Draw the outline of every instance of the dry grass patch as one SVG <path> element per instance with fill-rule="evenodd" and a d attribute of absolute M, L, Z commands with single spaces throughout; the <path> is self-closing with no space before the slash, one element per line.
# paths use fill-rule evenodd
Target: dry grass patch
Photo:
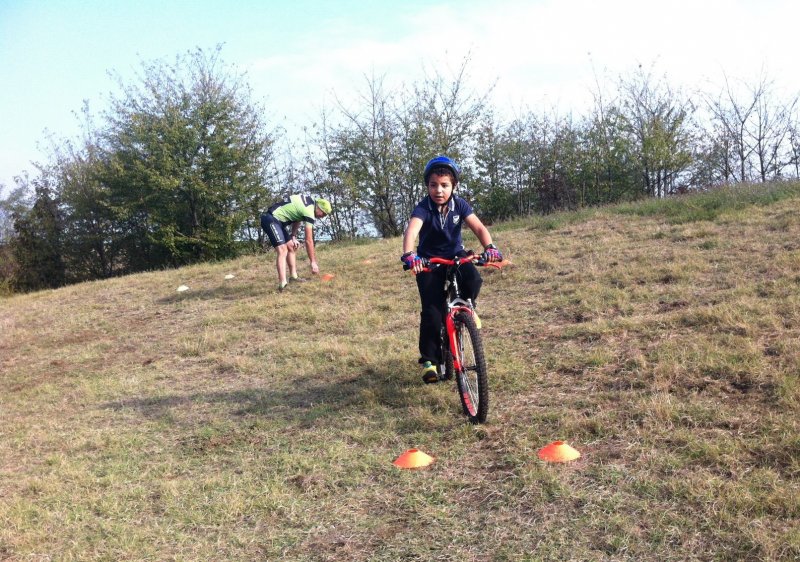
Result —
<path fill-rule="evenodd" d="M 486 273 L 480 308 L 492 380 L 490 423 L 477 427 L 464 422 L 453 386 L 424 387 L 417 378 L 416 351 L 418 307 L 415 283 L 397 264 L 399 240 L 319 248 L 321 267 L 337 275 L 327 284 L 315 278 L 279 294 L 274 290 L 273 255 L 140 275 L 0 300 L 0 559 L 451 560 L 787 560 L 799 557 L 800 397 L 800 198 L 785 191 L 766 197 L 750 192 L 727 202 L 709 197 L 587 211 L 500 225 L 493 232 L 515 266 Z M 539 448 L 559 438 L 579 448 L 583 457 L 567 465 L 544 465 L 535 454 Z M 399 471 L 390 462 L 411 446 L 435 456 L 435 464 L 422 471 Z"/>

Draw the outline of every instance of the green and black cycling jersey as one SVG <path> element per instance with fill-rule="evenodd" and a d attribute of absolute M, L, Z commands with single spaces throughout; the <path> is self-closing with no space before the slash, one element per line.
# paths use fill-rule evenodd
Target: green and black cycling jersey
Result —
<path fill-rule="evenodd" d="M 284 227 L 296 222 L 303 222 L 313 225 L 315 222 L 315 200 L 308 195 L 292 195 L 287 199 L 273 205 L 268 209 L 267 213 L 275 217 Z"/>
<path fill-rule="evenodd" d="M 292 195 L 287 199 L 272 205 L 261 217 L 262 230 L 266 233 L 273 247 L 277 247 L 290 241 L 292 237 L 291 224 L 302 222 L 313 228 L 315 221 L 315 200 L 309 195 Z"/>

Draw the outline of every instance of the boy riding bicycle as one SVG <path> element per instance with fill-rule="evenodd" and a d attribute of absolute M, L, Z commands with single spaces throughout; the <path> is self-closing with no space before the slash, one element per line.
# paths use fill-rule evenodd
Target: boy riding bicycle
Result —
<path fill-rule="evenodd" d="M 436 366 L 442 360 L 439 356 L 439 336 L 442 325 L 444 296 L 444 268 L 423 273 L 423 258 L 466 256 L 461 234 L 462 225 L 466 224 L 484 247 L 487 262 L 498 262 L 502 260 L 502 256 L 492 241 L 489 231 L 476 215 L 468 202 L 453 194 L 460 177 L 460 167 L 447 156 L 438 156 L 428 162 L 424 170 L 424 180 L 428 190 L 428 196 L 418 203 L 412 213 L 404 234 L 401 261 L 415 273 L 421 301 L 419 344 L 420 357 L 419 362 L 422 366 L 422 378 L 425 383 L 434 383 L 438 381 Z M 473 263 L 463 263 L 459 270 L 459 284 L 465 297 L 475 303 L 483 280 Z M 419 235 L 419 244 L 415 253 L 413 245 Z"/>

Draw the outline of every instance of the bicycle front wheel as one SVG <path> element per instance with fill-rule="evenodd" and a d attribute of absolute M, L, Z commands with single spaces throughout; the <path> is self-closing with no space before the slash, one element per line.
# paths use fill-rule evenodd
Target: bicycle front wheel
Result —
<path fill-rule="evenodd" d="M 488 378 L 485 357 L 480 333 L 471 314 L 461 312 L 455 315 L 454 322 L 456 333 L 457 354 L 461 368 L 455 373 L 460 397 L 464 413 L 472 423 L 484 423 L 488 414 L 489 400 Z"/>

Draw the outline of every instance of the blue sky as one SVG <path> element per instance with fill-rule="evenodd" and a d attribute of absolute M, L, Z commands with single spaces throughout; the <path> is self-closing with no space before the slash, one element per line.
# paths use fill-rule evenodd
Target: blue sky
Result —
<path fill-rule="evenodd" d="M 324 107 L 333 107 L 336 98 L 353 99 L 366 83 L 365 75 L 385 75 L 389 83 L 410 83 L 422 76 L 425 68 L 457 69 L 469 52 L 470 86 L 482 91 L 497 80 L 492 103 L 497 108 L 578 111 L 589 105 L 596 77 L 608 82 L 642 64 L 653 68 L 675 86 L 713 90 L 721 84 L 723 76 L 753 81 L 764 71 L 788 92 L 800 92 L 795 28 L 800 18 L 800 3 L 795 0 L 441 0 L 368 1 L 338 0 L 237 1 L 103 0 L 0 0 L 0 185 L 13 186 L 13 176 L 32 168 L 30 161 L 46 161 L 46 129 L 58 138 L 76 138 L 80 132 L 75 114 L 87 99 L 95 115 L 103 109 L 109 94 L 120 92 L 109 72 L 118 73 L 126 83 L 133 81 L 142 61 L 173 58 L 197 47 L 209 49 L 223 43 L 222 59 L 246 73 L 254 95 L 269 111 L 268 121 L 291 132 L 312 123 Z"/>

